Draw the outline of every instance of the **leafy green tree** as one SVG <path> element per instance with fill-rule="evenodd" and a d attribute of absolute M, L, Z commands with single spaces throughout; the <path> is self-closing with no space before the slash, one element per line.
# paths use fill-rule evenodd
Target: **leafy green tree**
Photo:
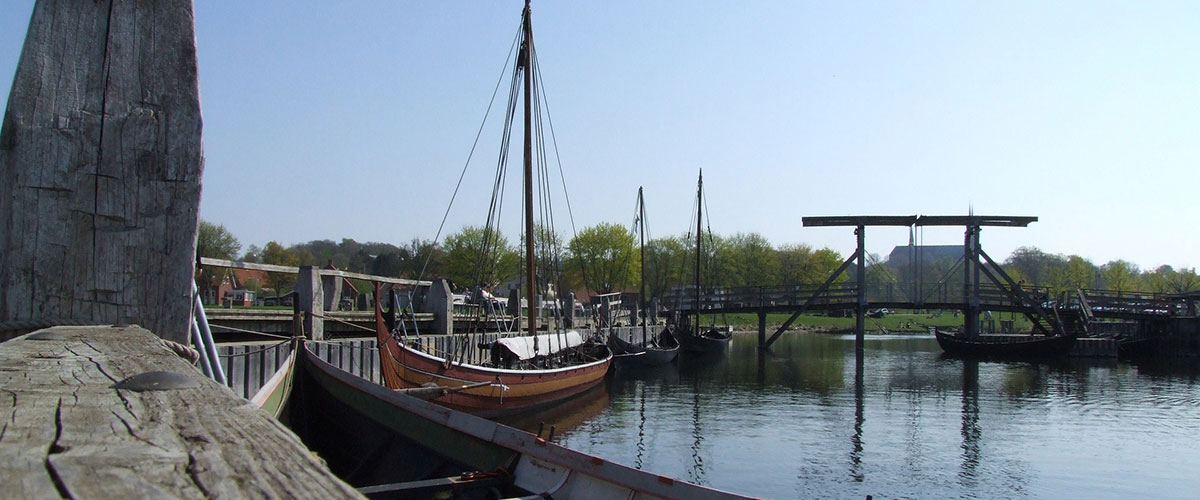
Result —
<path fill-rule="evenodd" d="M 1173 274 L 1170 281 L 1170 287 L 1175 293 L 1179 293 L 1200 290 L 1200 276 L 1198 276 L 1194 267 L 1189 269 L 1181 269 Z"/>
<path fill-rule="evenodd" d="M 241 246 L 236 237 L 225 228 L 225 226 L 201 220 L 199 226 L 197 241 L 197 253 L 202 257 L 230 260 L 236 259 Z"/>
<path fill-rule="evenodd" d="M 714 233 L 706 232 L 702 241 L 703 256 L 701 261 L 702 269 L 701 274 L 702 286 L 706 288 L 719 287 L 732 287 L 744 285 L 737 273 L 737 265 L 735 251 L 732 240 Z M 689 276 L 694 276 L 694 264 L 695 250 L 693 241 L 692 258 L 688 261 L 693 267 Z"/>
<path fill-rule="evenodd" d="M 1119 293 L 1135 291 L 1137 288 L 1140 271 L 1136 265 L 1124 260 L 1113 260 L 1101 267 L 1101 276 L 1104 282 L 1104 288 L 1115 291 Z"/>
<path fill-rule="evenodd" d="M 402 265 L 403 275 L 415 279 L 427 279 L 443 276 L 446 266 L 446 253 L 443 248 L 434 241 L 414 238 L 403 249 L 408 256 Z"/>
<path fill-rule="evenodd" d="M 806 280 L 812 274 L 809 269 L 813 261 L 813 249 L 807 244 L 790 244 L 779 247 L 775 254 L 778 272 L 777 281 L 781 284 L 786 285 L 807 284 Z"/>
<path fill-rule="evenodd" d="M 402 272 L 405 257 L 397 252 L 387 252 L 377 256 L 371 263 L 369 273 L 376 276 L 399 277 Z"/>
<path fill-rule="evenodd" d="M 300 265 L 300 261 L 298 257 L 278 243 L 279 242 L 271 241 L 264 246 L 261 256 L 263 263 L 284 266 L 296 266 Z M 285 292 L 293 289 L 296 281 L 296 275 L 291 273 L 277 272 L 267 272 L 269 286 L 273 288 L 277 296 Z"/>
<path fill-rule="evenodd" d="M 1018 268 L 1005 268 L 1004 271 L 1011 279 L 1025 290 L 1027 291 L 1034 286 L 1031 280 Z"/>
<path fill-rule="evenodd" d="M 743 234 L 739 233 L 728 239 L 727 247 L 732 261 L 730 265 L 733 278 L 731 285 L 736 286 L 771 286 L 779 284 L 780 262 L 775 250 L 767 239 L 760 234 L 756 233 Z"/>
<path fill-rule="evenodd" d="M 1050 270 L 1064 260 L 1060 256 L 1050 255 L 1035 247 L 1027 247 L 1023 246 L 1016 249 L 1003 263 L 1005 271 L 1012 275 L 1014 271 L 1019 272 L 1029 286 L 1041 286 L 1048 283 Z"/>
<path fill-rule="evenodd" d="M 446 237 L 444 247 L 446 254 L 446 265 L 445 276 L 461 288 L 483 284 L 489 286 L 495 286 L 518 275 L 521 259 L 516 249 L 511 246 L 500 231 L 476 226 L 468 226 L 456 233 Z"/>
<path fill-rule="evenodd" d="M 588 288 L 599 293 L 608 293 L 621 290 L 640 279 L 638 264 L 639 256 L 634 235 L 627 227 L 612 223 L 602 223 L 583 229 L 568 243 L 569 255 L 567 266 L 571 272 L 581 272 Z"/>
<path fill-rule="evenodd" d="M 1141 282 L 1141 288 L 1152 293 L 1169 293 L 1174 292 L 1172 285 L 1172 280 L 1175 272 L 1171 265 L 1162 265 L 1152 271 L 1143 272 L 1140 278 Z"/>
<path fill-rule="evenodd" d="M 1069 292 L 1078 289 L 1094 288 L 1095 278 L 1098 272 L 1096 267 L 1089 261 L 1078 255 L 1072 255 L 1066 258 L 1065 265 L 1051 267 L 1049 287 L 1053 293 Z"/>
<path fill-rule="evenodd" d="M 808 283 L 821 283 L 828 279 L 841 265 L 845 260 L 839 253 L 832 249 L 826 247 L 814 252 L 812 265 Z M 844 273 L 836 279 L 834 283 L 843 283 L 849 279 L 847 274 Z"/>
<path fill-rule="evenodd" d="M 199 226 L 197 241 L 197 254 L 202 257 L 230 260 L 236 259 L 241 246 L 237 239 L 224 226 L 201 220 Z M 216 268 L 208 266 L 202 266 L 196 284 L 203 290 L 213 290 L 219 286 L 227 270 L 223 268 Z"/>
<path fill-rule="evenodd" d="M 289 252 L 293 255 L 297 266 L 316 266 L 318 267 L 326 265 L 327 261 L 319 260 L 307 246 L 301 245 L 297 245 L 289 248 Z"/>
<path fill-rule="evenodd" d="M 262 249 L 256 245 L 251 244 L 243 255 L 241 259 L 243 262 L 260 263 L 261 261 Z"/>
<path fill-rule="evenodd" d="M 692 280 L 685 275 L 685 271 L 688 267 L 688 247 L 681 237 L 667 237 L 649 240 L 643 249 L 646 254 L 644 259 L 646 267 L 641 273 L 646 278 L 647 292 L 650 297 L 663 297 L 673 288 L 688 283 Z"/>

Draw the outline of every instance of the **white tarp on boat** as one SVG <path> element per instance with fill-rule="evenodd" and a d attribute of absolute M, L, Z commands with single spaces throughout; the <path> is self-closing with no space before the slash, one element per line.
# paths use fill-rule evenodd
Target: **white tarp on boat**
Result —
<path fill-rule="evenodd" d="M 544 355 L 583 344 L 583 336 L 577 331 L 571 330 L 561 334 L 541 334 L 536 336 L 537 342 L 537 350 L 535 354 L 534 336 L 525 336 L 501 338 L 496 341 L 521 359 L 526 360 L 533 358 L 537 355 Z"/>

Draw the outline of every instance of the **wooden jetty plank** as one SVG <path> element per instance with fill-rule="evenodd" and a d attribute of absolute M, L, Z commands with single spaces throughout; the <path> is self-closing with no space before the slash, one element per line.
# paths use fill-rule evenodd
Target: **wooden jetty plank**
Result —
<path fill-rule="evenodd" d="M 165 347 L 153 333 L 139 327 L 53 327 L 0 344 L 0 420 L 0 477 L 5 477 L 5 494 L 18 498 L 100 497 L 105 498 L 206 498 L 211 497 L 362 498 L 353 488 L 333 476 L 288 429 L 265 413 L 209 379 Z M 187 376 L 183 380 L 194 387 L 140 392 L 113 388 L 116 383 L 134 375 L 152 371 L 173 371 Z"/>
<path fill-rule="evenodd" d="M 187 341 L 202 167 L 201 129 L 192 2 L 185 0 L 142 2 L 135 0 L 39 0 L 35 5 L 0 131 L 0 247 L 7 253 L 0 266 L 0 322 L 73 320 L 94 323 L 139 323 L 178 343 Z"/>

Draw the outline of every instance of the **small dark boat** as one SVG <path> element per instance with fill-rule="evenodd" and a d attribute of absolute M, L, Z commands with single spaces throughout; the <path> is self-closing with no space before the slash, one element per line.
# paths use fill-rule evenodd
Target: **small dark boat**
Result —
<path fill-rule="evenodd" d="M 330 365 L 301 345 L 255 399 L 264 410 L 273 413 L 327 463 L 331 471 L 369 498 L 611 498 L 730 499 L 746 497 L 642 471 L 557 445 L 544 437 L 425 401 L 357 377 Z"/>
<path fill-rule="evenodd" d="M 1137 359 L 1152 356 L 1158 349 L 1163 337 L 1162 335 L 1145 335 L 1141 336 L 1116 336 L 1117 341 L 1118 357 L 1122 359 Z"/>
<path fill-rule="evenodd" d="M 639 281 L 639 309 L 641 313 L 641 342 L 625 341 L 615 330 L 610 332 L 607 343 L 614 354 L 614 361 L 623 365 L 646 366 L 664 365 L 673 361 L 677 358 L 680 347 L 679 343 L 668 327 L 664 328 L 654 338 L 648 338 L 648 321 L 656 321 L 658 311 L 650 311 L 645 301 L 646 293 L 645 278 L 644 273 Z M 646 216 L 643 189 L 639 187 L 635 211 L 637 215 L 635 222 L 639 236 L 639 249 L 645 249 Z M 645 269 L 645 251 L 641 250 L 639 269 Z"/>
<path fill-rule="evenodd" d="M 614 354 L 614 361 L 623 364 L 634 364 L 644 366 L 651 366 L 667 364 L 673 361 L 677 358 L 680 349 L 680 345 L 668 327 L 663 329 L 654 339 L 640 343 L 626 341 L 614 332 L 609 334 L 608 343 Z"/>
<path fill-rule="evenodd" d="M 1019 335 L 980 335 L 974 338 L 967 338 L 956 334 L 943 332 L 935 328 L 931 328 L 940 346 L 947 354 L 970 357 L 1042 358 L 1050 358 L 1064 356 L 1072 349 L 1076 338 L 1074 334 L 1047 336 Z"/>
<path fill-rule="evenodd" d="M 692 352 L 724 352 L 728 350 L 732 336 L 731 330 L 727 328 L 723 328 L 711 327 L 707 328 L 699 327 L 701 331 L 698 335 L 691 329 L 681 329 L 680 342 L 684 350 Z"/>

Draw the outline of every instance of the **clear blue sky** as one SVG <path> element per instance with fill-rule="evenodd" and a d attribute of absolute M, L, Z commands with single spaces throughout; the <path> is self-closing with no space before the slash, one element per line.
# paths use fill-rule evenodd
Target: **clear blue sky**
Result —
<path fill-rule="evenodd" d="M 658 236 L 686 231 L 697 169 L 704 167 L 712 229 L 718 233 L 759 232 L 776 244 L 801 242 L 851 252 L 855 239 L 850 229 L 802 228 L 800 218 L 809 215 L 966 214 L 1036 215 L 1042 219 L 1027 229 L 985 229 L 982 245 L 998 259 L 1022 245 L 1087 257 L 1098 265 L 1122 257 L 1143 267 L 1200 265 L 1200 173 L 1200 2 L 550 2 L 534 2 L 535 38 L 577 224 L 630 223 L 637 186 L 645 185 L 651 230 Z M 196 2 L 196 13 L 206 162 L 201 217 L 228 227 L 245 245 L 341 238 L 398 243 L 434 235 L 517 29 L 522 2 Z M 482 223 L 499 138 L 487 133 L 447 226 Z M 12 78 L 33 2 L 9 1 L 0 6 L 0 74 Z M 876 229 L 867 233 L 868 251 L 883 254 L 908 240 L 904 230 Z M 960 244 L 961 228 L 926 231 L 926 244 Z"/>

